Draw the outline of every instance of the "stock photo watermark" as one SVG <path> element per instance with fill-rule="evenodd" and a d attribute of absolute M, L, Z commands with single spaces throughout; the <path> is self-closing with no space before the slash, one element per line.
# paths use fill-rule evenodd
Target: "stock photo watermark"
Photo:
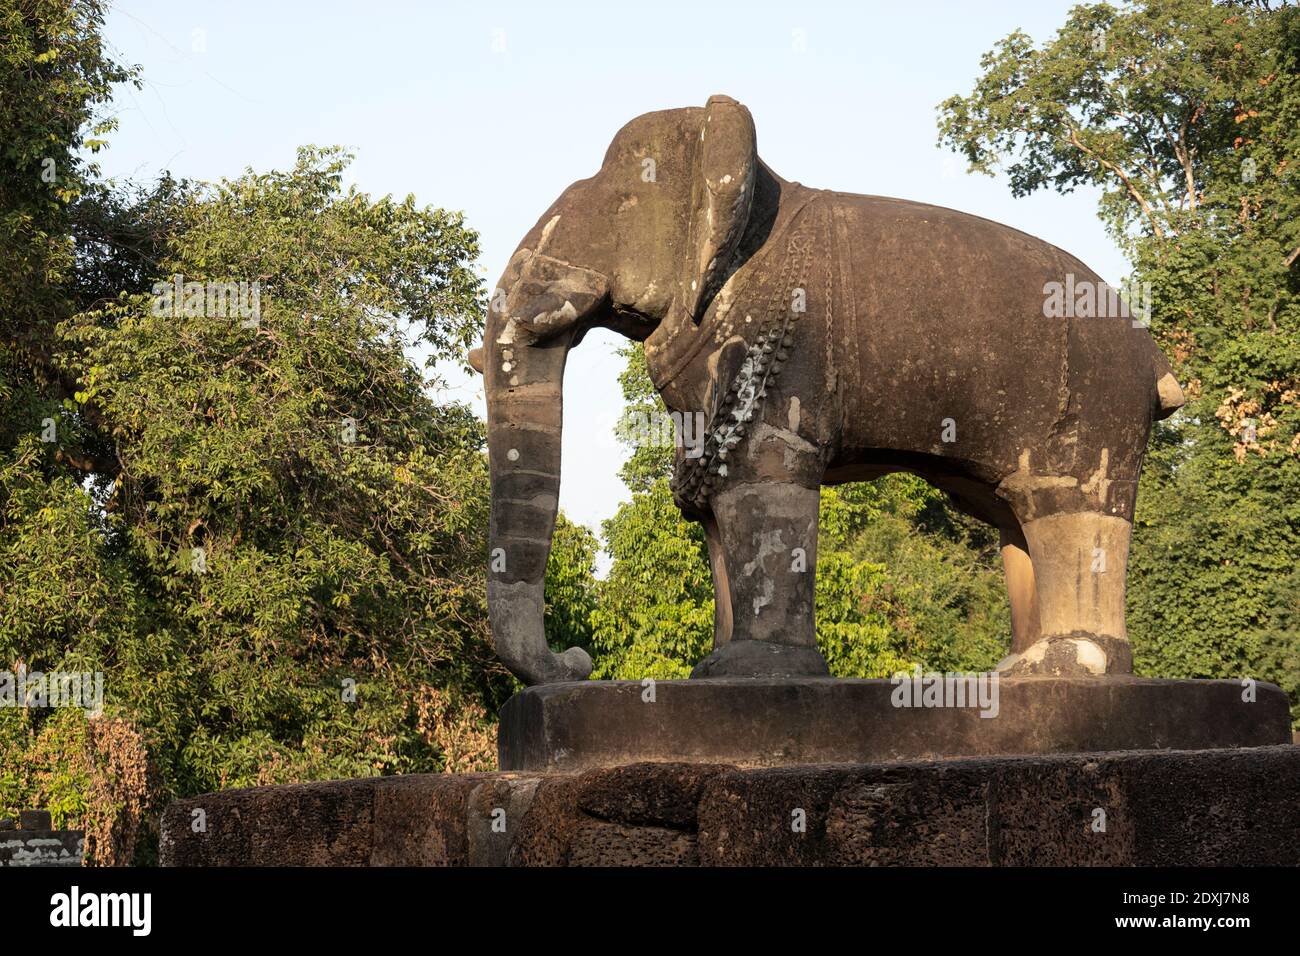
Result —
<path fill-rule="evenodd" d="M 707 435 L 708 419 L 702 412 L 673 412 L 669 413 L 632 410 L 626 413 L 618 420 L 617 433 L 625 441 L 639 448 L 656 448 L 681 447 L 684 455 L 687 459 L 697 459 L 703 454 Z"/>
<path fill-rule="evenodd" d="M 158 282 L 153 285 L 152 315 L 161 318 L 239 318 L 241 328 L 256 328 L 261 322 L 261 286 L 259 281 L 186 281 L 182 274 L 173 274 L 168 282 Z"/>
<path fill-rule="evenodd" d="M 910 672 L 896 672 L 889 681 L 895 688 L 891 694 L 891 704 L 897 708 L 970 708 L 980 710 L 980 718 L 995 718 L 999 711 L 999 676 L 997 672 L 966 673 L 952 672 L 923 672 L 919 664 Z"/>
<path fill-rule="evenodd" d="M 104 672 L 30 671 L 20 666 L 16 671 L 0 671 L 0 707 L 19 707 L 33 709 L 80 708 L 89 716 L 100 716 L 103 710 Z"/>
<path fill-rule="evenodd" d="M 1151 314 L 1152 283 L 1127 280 L 1117 288 L 1106 283 L 1085 279 L 1077 279 L 1073 273 L 1066 273 L 1064 282 L 1053 281 L 1045 283 L 1042 290 L 1044 297 L 1042 315 L 1047 318 L 1122 318 L 1131 320 L 1133 327 L 1149 327 Z"/>

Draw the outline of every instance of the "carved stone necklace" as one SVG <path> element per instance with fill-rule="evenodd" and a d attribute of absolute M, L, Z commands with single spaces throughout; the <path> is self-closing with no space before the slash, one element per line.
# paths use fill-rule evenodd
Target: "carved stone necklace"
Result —
<path fill-rule="evenodd" d="M 709 500 L 728 476 L 727 458 L 747 435 L 749 423 L 760 416 L 768 386 L 774 384 L 787 360 L 794 341 L 794 326 L 803 310 L 800 306 L 807 300 L 806 280 L 813 253 L 816 216 L 802 215 L 806 210 L 801 209 L 787 237 L 780 277 L 772 286 L 757 330 L 747 349 L 743 362 L 725 392 L 717 391 L 706 430 L 702 454 L 696 458 L 678 457 L 670 485 L 676 503 L 687 512 L 701 512 L 707 510 Z"/>

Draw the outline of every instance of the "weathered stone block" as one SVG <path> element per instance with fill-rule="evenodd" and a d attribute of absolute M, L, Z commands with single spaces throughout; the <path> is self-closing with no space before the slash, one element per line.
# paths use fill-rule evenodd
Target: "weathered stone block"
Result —
<path fill-rule="evenodd" d="M 34 831 L 38 830 L 49 831 L 53 830 L 53 826 L 51 812 L 44 810 L 20 810 L 18 826 L 23 831 Z"/>
<path fill-rule="evenodd" d="M 1174 755 L 1131 754 L 1120 762 L 1129 810 L 1134 820 L 1134 857 L 1143 865 L 1185 866 L 1189 860 L 1203 866 L 1267 865 L 1272 866 L 1300 866 L 1300 747 L 1294 746 Z M 1159 826 L 1145 825 L 1147 821 L 1159 821 Z"/>
<path fill-rule="evenodd" d="M 510 773 L 382 778 L 224 792 L 172 804 L 162 820 L 164 865 L 447 865 L 451 866 L 716 865 L 765 866 L 1300 865 L 1300 747 L 1285 745 L 1234 750 L 1093 753 L 748 769 L 696 764 L 649 764 L 543 776 Z M 191 809 L 207 810 L 208 832 L 193 832 Z"/>
<path fill-rule="evenodd" d="M 230 790 L 175 802 L 164 813 L 160 853 L 163 865 L 236 865 L 259 866 L 292 865 L 306 866 L 327 865 L 361 866 L 369 864 L 374 838 L 373 832 L 375 780 L 366 778 L 354 780 Z"/>
<path fill-rule="evenodd" d="M 578 805 L 578 795 L 583 787 L 580 778 L 568 775 L 556 775 L 543 778 L 536 788 L 532 802 L 514 839 L 508 859 L 512 866 L 567 866 L 574 840 L 585 819 Z"/>
<path fill-rule="evenodd" d="M 717 777 L 705 788 L 699 809 L 700 857 L 705 865 L 1145 865 L 1300 865 L 1300 748 L 1287 745 L 1231 751 L 1090 754 L 972 759 L 886 766 L 789 768 L 740 771 Z M 796 807 L 806 812 L 807 833 L 795 832 L 789 821 Z"/>
<path fill-rule="evenodd" d="M 569 866 L 699 866 L 696 834 L 655 826 L 628 826 L 600 821 L 588 821 L 582 824 L 575 835 L 568 858 Z"/>
<path fill-rule="evenodd" d="M 785 768 L 731 773 L 713 780 L 702 796 L 698 818 L 702 862 L 706 865 L 977 865 L 987 862 L 987 779 L 963 760 L 928 766 L 928 773 L 917 773 L 912 765 L 863 767 L 847 765 Z"/>
<path fill-rule="evenodd" d="M 475 789 L 500 775 L 498 774 L 437 775 L 427 774 L 382 778 L 374 781 L 373 834 L 370 865 L 441 866 L 456 867 L 470 865 L 469 830 L 466 821 L 467 807 Z"/>
<path fill-rule="evenodd" d="M 1127 865 L 1134 859 L 1135 819 L 1129 807 L 1129 783 L 1124 776 L 1124 763 L 1099 754 L 1098 759 L 1066 759 L 1051 761 L 1009 761 L 989 769 L 989 804 L 996 812 L 990 816 L 989 859 L 996 864 L 1015 866 L 1046 865 Z"/>
<path fill-rule="evenodd" d="M 731 768 L 719 765 L 643 763 L 589 771 L 581 776 L 577 802 L 583 812 L 608 821 L 636 826 L 653 825 L 682 828 L 694 826 L 697 806 L 703 787 L 709 780 Z"/>
<path fill-rule="evenodd" d="M 467 829 L 470 864 L 476 866 L 504 866 L 509 864 L 512 845 L 522 832 L 539 785 L 539 779 L 510 775 L 495 775 L 479 784 L 470 795 L 464 820 Z"/>

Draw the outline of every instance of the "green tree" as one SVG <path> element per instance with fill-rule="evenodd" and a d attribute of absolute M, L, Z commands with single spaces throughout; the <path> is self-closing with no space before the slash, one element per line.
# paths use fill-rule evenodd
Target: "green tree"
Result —
<path fill-rule="evenodd" d="M 483 615 L 482 560 L 486 509 L 482 427 L 465 408 L 430 403 L 420 373 L 405 357 L 401 319 L 417 319 L 435 358 L 459 355 L 478 329 L 480 288 L 469 267 L 478 243 L 459 216 L 341 188 L 346 155 L 308 148 L 289 173 L 253 174 L 200 191 L 186 202 L 153 294 L 129 295 L 67 323 L 61 331 L 81 374 L 75 402 L 111 426 L 118 469 L 93 475 L 104 514 L 103 549 L 127 562 L 140 593 L 149 599 L 148 636 L 117 681 L 161 736 L 162 753 L 186 790 L 243 782 L 439 767 L 439 753 L 415 703 L 452 685 L 480 703 L 494 700 Z M 211 285 L 236 280 L 261 285 L 247 312 L 212 307 Z M 60 633 L 48 653 L 67 648 L 68 633 Z M 176 282 L 186 291 L 166 301 Z"/>
<path fill-rule="evenodd" d="M 592 676 L 611 679 L 682 678 L 711 650 L 714 612 L 713 589 L 702 527 L 683 520 L 672 498 L 666 479 L 661 478 L 636 495 L 602 526 L 612 565 L 607 578 L 598 585 L 598 605 L 592 616 L 595 669 Z"/>
<path fill-rule="evenodd" d="M 918 666 L 926 670 L 977 672 L 990 670 L 1009 649 L 1009 614 L 995 531 L 951 509 L 944 495 L 918 477 L 899 472 L 868 483 L 823 490 L 818 565 L 818 637 L 832 671 L 836 676 L 881 677 Z M 831 640 L 850 620 L 861 629 L 848 639 Z"/>
<path fill-rule="evenodd" d="M 0 0 L 0 227 L 0 447 L 13 448 L 25 434 L 37 430 L 76 389 L 75 378 L 61 362 L 54 328 L 84 305 L 91 290 L 78 280 L 81 257 L 95 254 L 90 243 L 77 241 L 82 220 L 103 219 L 89 212 L 102 194 L 92 156 L 105 145 L 104 137 L 116 124 L 105 112 L 115 83 L 138 82 L 136 69 L 119 64 L 105 51 L 100 34 L 105 5 L 97 0 Z M 87 428 L 67 427 L 60 447 L 64 456 L 86 461 L 100 451 Z"/>
<path fill-rule="evenodd" d="M 0 659 L 8 669 L 105 672 L 104 717 L 19 708 L 0 713 L 0 810 L 47 804 L 61 820 L 99 834 L 90 851 L 97 862 L 124 862 L 167 798 L 231 786 L 408 771 L 483 769 L 495 765 L 492 712 L 513 685 L 488 648 L 483 569 L 488 501 L 483 427 L 463 405 L 436 406 L 403 349 L 418 335 L 436 360 L 458 357 L 481 330 L 482 292 L 472 268 L 478 240 L 460 215 L 342 187 L 348 156 L 334 150 L 305 149 L 290 172 L 252 173 L 210 186 L 164 182 L 142 193 L 91 184 L 67 226 L 79 252 L 52 292 L 83 308 L 53 326 L 39 367 L 11 340 L 8 368 L 58 373 L 6 379 L 7 458 L 0 466 Z"/>
<path fill-rule="evenodd" d="M 403 349 L 418 337 L 435 361 L 460 357 L 482 329 L 477 237 L 459 214 L 342 187 L 349 156 L 336 150 L 304 149 L 289 172 L 253 173 L 211 185 L 162 180 L 149 188 L 101 181 L 87 156 L 113 124 L 100 115 L 115 84 L 136 77 L 105 55 L 97 0 L 0 0 L 0 412 L 0 670 L 104 672 L 103 714 L 29 707 L 0 709 L 0 815 L 28 806 L 49 806 L 59 824 L 86 828 L 93 862 L 148 860 L 155 835 L 148 832 L 167 798 L 231 786 L 404 771 L 481 769 L 495 765 L 492 712 L 513 685 L 488 648 L 483 567 L 488 502 L 483 427 L 464 405 L 436 405 Z"/>
<path fill-rule="evenodd" d="M 1295 176 L 1300 156 L 1300 10 L 1262 3 L 1145 0 L 1120 8 L 1101 3 L 1076 7 L 1053 39 L 1038 47 L 1019 31 L 1001 41 L 982 61 L 983 72 L 969 97 L 955 96 L 940 106 L 940 140 L 966 156 L 973 169 L 992 174 L 1003 163 L 1013 194 L 1090 184 L 1101 189 L 1098 212 L 1150 290 L 1152 331 L 1173 361 L 1190 400 L 1185 409 L 1154 432 L 1138 505 L 1130 578 L 1129 618 L 1139 672 L 1164 676 L 1207 677 L 1256 675 L 1279 682 L 1295 696 L 1300 687 L 1295 570 L 1300 564 L 1300 195 Z"/>
<path fill-rule="evenodd" d="M 592 629 L 591 616 L 596 607 L 596 564 L 599 541 L 587 527 L 572 522 L 561 512 L 558 516 L 546 572 L 544 626 L 549 645 L 559 653 L 574 645 L 592 653 Z"/>
<path fill-rule="evenodd" d="M 105 52 L 100 34 L 105 8 L 101 0 L 0 0 L 0 129 L 5 133 L 0 148 L 0 289 L 0 336 L 31 365 L 49 366 L 50 328 L 68 313 L 69 298 L 63 283 L 73 268 L 72 209 L 99 171 L 83 152 L 95 153 L 106 143 L 102 137 L 115 127 L 115 120 L 103 113 L 115 83 L 136 81 L 136 70 L 118 64 Z"/>
<path fill-rule="evenodd" d="M 619 473 L 633 496 L 602 528 L 604 545 L 612 561 L 608 576 L 597 584 L 597 605 L 592 614 L 594 677 L 616 679 L 687 678 L 693 665 L 708 654 L 712 643 L 714 603 L 704 532 L 699 524 L 684 520 L 673 501 L 668 482 L 672 469 L 673 447 L 647 441 L 633 424 L 664 421 L 666 410 L 650 380 L 641 345 L 629 344 L 619 352 L 628 363 L 619 379 L 626 405 L 616 434 L 631 454 Z"/>

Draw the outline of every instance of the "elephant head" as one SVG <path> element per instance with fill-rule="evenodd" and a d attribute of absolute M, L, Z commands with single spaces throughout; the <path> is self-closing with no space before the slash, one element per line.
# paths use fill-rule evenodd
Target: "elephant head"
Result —
<path fill-rule="evenodd" d="M 753 121 L 747 109 L 729 97 L 715 96 L 705 106 L 643 114 L 617 133 L 596 176 L 571 185 L 522 240 L 491 297 L 482 347 L 471 352 L 470 363 L 485 376 L 491 485 L 488 594 L 490 622 L 496 651 L 513 674 L 530 684 L 584 679 L 592 670 L 588 654 L 576 647 L 557 655 L 548 648 L 543 629 L 544 578 L 557 509 L 560 478 L 563 372 L 568 351 L 593 326 L 609 327 L 642 341 L 662 326 L 678 327 L 697 322 L 734 265 L 750 216 L 759 169 Z"/>

